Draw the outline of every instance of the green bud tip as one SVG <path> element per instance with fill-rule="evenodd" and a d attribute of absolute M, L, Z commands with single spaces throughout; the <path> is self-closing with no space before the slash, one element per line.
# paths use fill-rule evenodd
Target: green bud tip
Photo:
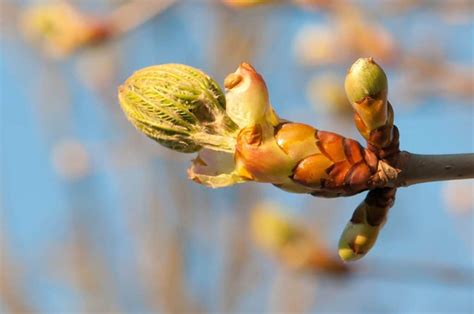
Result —
<path fill-rule="evenodd" d="M 348 99 L 352 103 L 359 103 L 367 97 L 370 97 L 374 99 L 382 99 L 385 103 L 388 89 L 388 84 L 386 75 L 382 68 L 371 58 L 360 58 L 352 65 L 346 77 L 345 84 L 345 88 Z"/>
<path fill-rule="evenodd" d="M 343 261 L 354 261 L 360 259 L 368 253 L 375 243 L 381 226 L 372 226 L 368 224 L 356 224 L 349 222 L 346 226 L 340 239 L 339 244 L 339 249 L 338 251 L 339 255 Z"/>
<path fill-rule="evenodd" d="M 197 151 L 203 147 L 217 150 L 232 151 L 234 145 L 237 126 L 227 115 L 225 111 L 225 96 L 216 82 L 202 71 L 189 66 L 178 64 L 163 64 L 142 69 L 134 73 L 119 89 L 118 96 L 120 104 L 126 116 L 137 129 L 164 146 L 177 151 L 187 153 Z"/>

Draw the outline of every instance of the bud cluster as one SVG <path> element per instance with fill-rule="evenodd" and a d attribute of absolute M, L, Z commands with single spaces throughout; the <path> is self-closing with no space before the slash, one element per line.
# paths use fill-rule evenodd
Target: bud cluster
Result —
<path fill-rule="evenodd" d="M 119 99 L 126 116 L 138 129 L 164 146 L 182 152 L 199 152 L 188 171 L 189 177 L 196 182 L 213 188 L 226 186 L 247 181 L 270 183 L 286 191 L 329 197 L 349 196 L 365 190 L 372 190 L 364 202 L 360 205 L 343 233 L 340 243 L 340 255 L 343 260 L 359 259 L 371 248 L 384 221 L 389 207 L 393 204 L 395 189 L 380 189 L 381 175 L 387 167 L 385 155 L 398 149 L 398 134 L 393 125 L 393 111 L 387 100 L 387 81 L 385 73 L 371 58 L 358 60 L 352 67 L 347 76 L 345 86 L 348 98 L 355 112 L 355 122 L 360 132 L 368 142 L 368 148 L 364 148 L 356 141 L 331 132 L 322 131 L 305 124 L 291 122 L 278 118 L 270 103 L 267 87 L 262 77 L 250 64 L 242 63 L 237 70 L 225 78 L 225 95 L 214 80 L 200 70 L 180 64 L 168 64 L 149 67 L 136 72 L 119 88 Z"/>

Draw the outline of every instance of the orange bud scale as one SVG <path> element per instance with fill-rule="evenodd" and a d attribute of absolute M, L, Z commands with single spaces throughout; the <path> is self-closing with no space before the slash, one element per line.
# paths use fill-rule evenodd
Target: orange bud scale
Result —
<path fill-rule="evenodd" d="M 377 172 L 378 157 L 372 152 L 364 148 L 356 141 L 331 132 L 322 131 L 304 124 L 288 122 L 283 122 L 274 128 L 274 136 L 264 136 L 265 132 L 260 125 L 244 128 L 238 136 L 235 158 L 240 173 L 246 177 L 255 181 L 272 183 L 283 188 L 289 188 L 298 189 L 297 186 L 301 186 L 303 191 L 317 192 L 325 190 L 329 192 L 328 196 L 336 195 L 352 195 L 369 188 L 370 178 Z M 294 181 L 294 187 L 290 182 Z"/>

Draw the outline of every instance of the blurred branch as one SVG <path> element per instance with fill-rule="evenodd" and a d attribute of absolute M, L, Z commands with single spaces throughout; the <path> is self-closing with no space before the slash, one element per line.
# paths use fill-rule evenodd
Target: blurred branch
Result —
<path fill-rule="evenodd" d="M 242 232 L 246 225 L 246 220 L 248 217 L 250 205 L 258 197 L 258 193 L 251 193 L 252 190 L 243 186 L 238 195 L 239 202 L 234 205 L 233 212 L 226 215 L 226 218 L 224 227 L 230 238 L 225 245 L 227 261 L 221 280 L 222 294 L 222 313 L 231 313 L 238 312 L 238 302 L 245 293 L 246 288 L 246 273 L 248 269 L 250 258 L 250 240 L 247 232 Z"/>
<path fill-rule="evenodd" d="M 2 305 L 12 313 L 35 313 L 34 309 L 29 305 L 25 297 L 25 294 L 21 287 L 23 279 L 23 273 L 18 262 L 12 262 L 7 255 L 7 250 L 4 235 L 2 233 L 0 244 L 0 300 Z"/>
<path fill-rule="evenodd" d="M 122 5 L 105 17 L 98 17 L 84 11 L 66 1 L 49 4 L 41 4 L 28 6 L 22 10 L 20 23 L 25 37 L 40 46 L 48 55 L 55 57 L 65 57 L 82 48 L 101 43 L 124 34 L 146 22 L 174 4 L 175 0 L 148 1 L 144 0 L 136 0 Z"/>
<path fill-rule="evenodd" d="M 72 241 L 66 248 L 62 248 L 58 259 L 65 258 L 63 262 L 65 267 L 67 277 L 79 291 L 81 293 L 84 310 L 89 313 L 98 312 L 114 312 L 120 309 L 119 301 L 117 299 L 118 292 L 113 282 L 108 264 L 105 260 L 105 254 L 98 253 L 93 247 L 92 242 L 88 235 L 90 232 L 90 222 L 84 221 L 77 222 L 74 218 L 72 234 Z M 85 217 L 80 218 L 77 216 L 82 221 Z"/>
<path fill-rule="evenodd" d="M 224 78 L 227 73 L 237 64 L 243 60 L 253 60 L 261 45 L 261 41 L 267 39 L 270 34 L 264 30 L 263 24 L 265 19 L 260 17 L 267 11 L 254 10 L 242 12 L 239 10 L 232 10 L 226 7 L 217 5 L 211 7 L 215 12 L 215 25 L 211 34 L 214 41 L 213 45 L 209 45 L 209 50 L 207 54 L 218 78 Z"/>
<path fill-rule="evenodd" d="M 105 20 L 105 22 L 110 30 L 112 36 L 119 36 L 136 28 L 172 6 L 178 1 L 174 0 L 155 0 L 151 1 L 147 0 L 134 0 L 122 5 L 111 13 Z"/>
<path fill-rule="evenodd" d="M 149 305 L 154 312 L 179 313 L 204 313 L 202 302 L 194 298 L 189 294 L 186 273 L 186 248 L 187 232 L 192 226 L 192 220 L 188 216 L 194 199 L 190 190 L 183 186 L 181 181 L 172 175 L 168 175 L 166 194 L 175 201 L 176 206 L 161 206 L 161 197 L 154 188 L 145 192 L 146 203 L 145 218 L 136 226 L 137 240 L 136 244 L 139 249 L 139 267 L 138 271 L 142 276 L 141 280 L 144 284 L 145 294 Z M 150 172 L 148 187 L 160 186 L 161 182 L 157 181 L 157 177 L 151 174 L 163 170 L 155 168 L 150 162 L 148 174 Z M 174 172 L 175 161 L 165 160 L 166 171 Z M 173 221 L 174 223 L 161 224 L 162 221 Z M 186 197 L 181 196 L 185 190 Z"/>

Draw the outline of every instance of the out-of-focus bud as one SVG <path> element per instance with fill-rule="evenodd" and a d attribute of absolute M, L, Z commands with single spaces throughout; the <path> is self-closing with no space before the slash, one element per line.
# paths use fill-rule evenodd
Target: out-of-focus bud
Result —
<path fill-rule="evenodd" d="M 272 108 L 269 101 L 268 91 L 264 80 L 260 74 L 248 63 L 242 63 L 236 71 L 227 76 L 224 82 L 224 86 L 226 89 L 226 100 L 227 106 L 226 110 L 231 119 L 237 123 L 241 128 L 257 124 L 268 123 L 274 126 L 279 122 L 277 117 Z"/>
<path fill-rule="evenodd" d="M 262 203 L 257 205 L 252 212 L 251 219 L 251 230 L 256 243 L 266 249 L 273 251 L 281 249 L 293 239 L 299 236 L 301 236 L 297 230 L 290 221 L 289 219 L 278 212 L 278 206 L 271 203 Z"/>
<path fill-rule="evenodd" d="M 237 126 L 228 116 L 225 111 L 226 104 L 224 95 L 216 82 L 202 71 L 185 65 L 175 64 L 165 64 L 144 68 L 134 73 L 119 89 L 118 97 L 122 108 L 127 117 L 135 127 L 159 143 L 171 149 L 186 153 L 198 151 L 202 147 L 220 151 L 233 152 L 235 148 L 235 141 Z"/>
<path fill-rule="evenodd" d="M 296 223 L 279 212 L 279 206 L 270 202 L 264 202 L 259 204 L 253 209 L 251 217 L 251 230 L 254 238 L 257 244 L 269 252 L 277 255 L 283 263 L 293 269 L 300 270 L 304 270 L 321 271 L 330 273 L 339 274 L 347 272 L 350 269 L 345 265 L 312 235 L 308 231 L 305 227 Z"/>
<path fill-rule="evenodd" d="M 333 29 L 325 26 L 315 25 L 308 25 L 299 30 L 294 43 L 294 53 L 298 63 L 305 65 L 322 65 L 336 63 L 339 61 L 340 57 L 339 50 L 340 52 L 339 41 L 334 38 L 338 38 Z"/>
<path fill-rule="evenodd" d="M 108 37 L 109 33 L 106 25 L 97 20 L 84 15 L 73 7 L 65 3 L 58 3 L 54 4 L 40 5 L 26 9 L 22 14 L 21 19 L 21 25 L 26 37 L 35 42 L 39 42 L 43 49 L 49 54 L 55 57 L 62 57 L 85 45 L 98 42 Z"/>
<path fill-rule="evenodd" d="M 351 67 L 346 77 L 345 84 L 345 88 L 347 96 L 355 111 L 357 113 L 368 130 L 374 130 L 385 125 L 388 119 L 388 114 L 387 97 L 388 87 L 387 78 L 382 68 L 371 58 L 360 58 Z"/>
<path fill-rule="evenodd" d="M 250 7 L 265 4 L 275 3 L 281 1 L 279 0 L 222 0 L 222 2 L 226 5 L 231 7 L 238 8 Z"/>

